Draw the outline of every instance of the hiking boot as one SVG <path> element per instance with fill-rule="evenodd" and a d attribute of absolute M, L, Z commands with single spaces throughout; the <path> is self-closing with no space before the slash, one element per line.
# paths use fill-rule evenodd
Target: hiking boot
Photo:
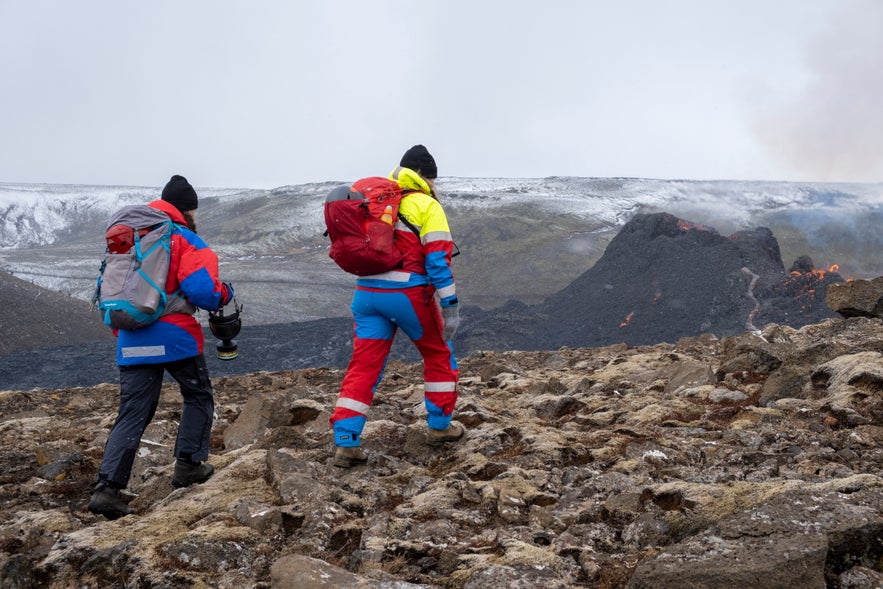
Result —
<path fill-rule="evenodd" d="M 214 474 L 214 469 L 212 465 L 206 462 L 198 463 L 184 461 L 180 459 L 176 461 L 172 483 L 175 488 L 187 487 L 196 483 L 202 483 L 208 480 Z"/>
<path fill-rule="evenodd" d="M 431 446 L 438 446 L 445 443 L 458 441 L 465 435 L 465 429 L 460 425 L 452 422 L 446 429 L 441 430 L 430 428 L 428 430 L 426 438 L 426 443 Z"/>
<path fill-rule="evenodd" d="M 346 447 L 337 446 L 335 451 L 333 463 L 336 466 L 343 468 L 348 468 L 359 465 L 365 464 L 368 458 L 360 446 Z"/>
<path fill-rule="evenodd" d="M 124 501 L 120 495 L 120 489 L 114 487 L 105 482 L 99 482 L 95 488 L 90 498 L 88 506 L 89 511 L 98 515 L 102 515 L 110 520 L 114 520 L 120 517 L 134 513 L 134 510 Z"/>

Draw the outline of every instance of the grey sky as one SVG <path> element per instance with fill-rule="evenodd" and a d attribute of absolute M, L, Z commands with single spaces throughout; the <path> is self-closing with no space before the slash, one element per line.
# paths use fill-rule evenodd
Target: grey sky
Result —
<path fill-rule="evenodd" d="M 196 186 L 265 188 L 312 181 L 342 180 L 387 173 L 408 146 L 423 142 L 437 158 L 440 175 L 469 177 L 618 176 L 703 179 L 747 179 L 880 182 L 883 176 L 883 3 L 877 0 L 457 0 L 189 1 L 0 0 L 0 181 L 161 186 L 173 172 L 185 174 Z"/>

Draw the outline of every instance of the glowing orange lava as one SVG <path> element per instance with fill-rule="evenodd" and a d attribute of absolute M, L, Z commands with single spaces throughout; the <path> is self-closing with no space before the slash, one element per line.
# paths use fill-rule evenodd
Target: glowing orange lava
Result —
<path fill-rule="evenodd" d="M 634 314 L 634 310 L 628 314 L 623 322 L 621 322 L 619 327 L 622 328 L 628 325 L 630 322 Z"/>
<path fill-rule="evenodd" d="M 714 230 L 708 226 L 690 222 L 682 220 L 678 220 L 678 226 L 681 230 L 686 231 L 693 229 L 704 231 L 714 232 Z"/>

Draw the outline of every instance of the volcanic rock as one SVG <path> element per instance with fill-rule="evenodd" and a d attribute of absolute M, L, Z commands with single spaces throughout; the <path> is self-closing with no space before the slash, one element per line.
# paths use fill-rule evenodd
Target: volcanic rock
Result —
<path fill-rule="evenodd" d="M 854 280 L 830 285 L 826 291 L 825 299 L 828 306 L 843 317 L 883 317 L 883 276 L 870 280 Z"/>
<path fill-rule="evenodd" d="M 127 494 L 136 513 L 111 522 L 87 512 L 86 505 L 117 405 L 117 386 L 0 392 L 0 586 L 21 588 L 176 587 L 268 588 L 341 586 L 464 589 L 524 587 L 737 588 L 874 587 L 883 574 L 883 338 L 879 318 L 830 319 L 798 329 L 772 323 L 759 332 L 720 338 L 709 334 L 651 346 L 617 345 L 536 352 L 480 352 L 462 360 L 457 420 L 468 428 L 464 440 L 438 449 L 426 445 L 420 364 L 392 360 L 377 391 L 363 439 L 369 463 L 350 469 L 334 468 L 328 420 L 344 371 L 318 368 L 215 378 L 216 410 L 210 459 L 217 472 L 206 483 L 183 489 L 172 488 L 173 450 L 181 400 L 175 383 L 165 382 L 157 412 L 142 441 Z"/>
<path fill-rule="evenodd" d="M 777 241 L 768 228 L 737 232 L 727 237 L 710 228 L 685 221 L 667 213 L 636 214 L 613 239 L 597 263 L 561 291 L 549 297 L 542 305 L 529 306 L 514 302 L 464 323 L 461 339 L 467 349 L 554 349 L 558 347 L 602 346 L 622 342 L 631 345 L 646 345 L 710 333 L 718 337 L 759 330 L 768 323 L 799 327 L 836 316 L 825 304 L 824 293 L 826 286 L 843 280 L 836 272 L 817 271 L 808 257 L 804 257 L 786 274 Z"/>

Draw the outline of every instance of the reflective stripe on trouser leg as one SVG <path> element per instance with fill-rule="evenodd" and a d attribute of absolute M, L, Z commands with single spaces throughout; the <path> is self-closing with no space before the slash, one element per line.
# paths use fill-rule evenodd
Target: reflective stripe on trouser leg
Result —
<path fill-rule="evenodd" d="M 375 390 L 381 379 L 396 329 L 395 325 L 377 312 L 370 292 L 357 290 L 354 296 L 352 307 L 354 319 L 354 330 L 353 353 L 341 386 L 339 397 L 329 422 L 334 430 L 335 444 L 339 446 L 360 446 L 360 436 L 365 424 L 368 410 L 372 402 Z"/>
<path fill-rule="evenodd" d="M 427 412 L 427 422 L 430 428 L 444 430 L 450 425 L 453 411 L 458 397 L 456 382 L 425 382 L 425 405 Z"/>

